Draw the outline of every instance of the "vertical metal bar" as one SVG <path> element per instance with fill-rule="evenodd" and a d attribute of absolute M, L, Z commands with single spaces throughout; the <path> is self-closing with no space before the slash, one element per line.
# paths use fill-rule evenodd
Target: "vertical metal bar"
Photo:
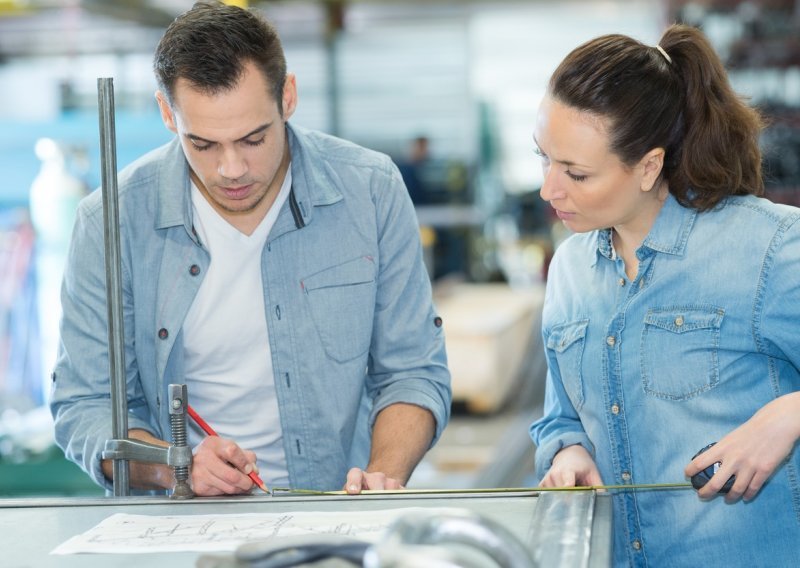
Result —
<path fill-rule="evenodd" d="M 324 3 L 326 11 L 327 23 L 325 38 L 326 67 L 329 122 L 329 132 L 336 136 L 341 136 L 341 117 L 339 63 L 340 55 L 340 39 L 344 25 L 344 19 L 346 8 L 346 0 L 330 0 Z"/>
<path fill-rule="evenodd" d="M 127 397 L 124 348 L 124 327 L 122 302 L 119 217 L 115 134 L 113 78 L 98 78 L 98 93 L 104 232 L 107 304 L 109 368 L 112 410 L 112 437 L 118 441 L 128 438 Z M 113 465 L 113 487 L 115 496 L 126 496 L 130 494 L 129 461 L 124 459 L 115 459 Z"/>

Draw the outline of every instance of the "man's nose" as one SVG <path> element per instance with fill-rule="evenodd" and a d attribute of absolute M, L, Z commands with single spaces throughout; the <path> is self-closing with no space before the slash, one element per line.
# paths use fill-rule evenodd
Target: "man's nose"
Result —
<path fill-rule="evenodd" d="M 218 166 L 218 174 L 223 177 L 230 180 L 235 180 L 243 177 L 247 170 L 247 164 L 245 158 L 238 153 L 235 148 L 223 150 L 220 162 Z"/>

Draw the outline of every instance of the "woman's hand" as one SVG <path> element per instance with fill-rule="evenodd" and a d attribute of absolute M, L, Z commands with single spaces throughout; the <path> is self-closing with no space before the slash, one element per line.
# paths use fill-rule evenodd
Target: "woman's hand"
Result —
<path fill-rule="evenodd" d="M 603 485 L 599 472 L 592 457 L 586 449 L 578 444 L 562 448 L 555 456 L 551 467 L 540 483 L 541 487 L 563 487 Z"/>
<path fill-rule="evenodd" d="M 767 404 L 755 413 L 752 418 L 731 432 L 710 448 L 691 461 L 685 469 L 685 474 L 689 477 L 720 461 L 718 472 L 697 492 L 701 498 L 709 499 L 715 496 L 729 478 L 735 475 L 736 479 L 725 500 L 732 503 L 742 497 L 746 500 L 752 500 L 764 484 L 791 452 L 800 435 L 800 392 L 782 396 Z"/>

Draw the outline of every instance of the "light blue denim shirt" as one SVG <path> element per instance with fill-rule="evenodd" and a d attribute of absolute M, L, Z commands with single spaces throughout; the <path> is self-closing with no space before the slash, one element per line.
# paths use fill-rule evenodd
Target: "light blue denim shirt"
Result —
<path fill-rule="evenodd" d="M 252 314 L 267 321 L 281 425 L 290 481 L 294 487 L 329 490 L 342 488 L 348 468 L 367 465 L 371 427 L 377 413 L 388 405 L 404 401 L 430 410 L 435 418 L 437 439 L 449 418 L 451 394 L 442 327 L 432 305 L 430 281 L 424 265 L 414 209 L 397 169 L 387 157 L 332 137 L 288 126 L 293 186 L 262 251 L 262 273 L 266 314 Z M 145 429 L 164 439 L 170 440 L 167 384 L 184 382 L 181 326 L 212 260 L 193 230 L 188 167 L 177 139 L 139 159 L 119 174 L 119 199 L 129 427 Z M 53 376 L 52 402 L 57 444 L 99 483 L 109 487 L 100 469 L 100 455 L 112 433 L 107 338 L 102 204 L 99 190 L 86 198 L 79 208 L 62 289 L 61 347 Z"/>
<path fill-rule="evenodd" d="M 637 253 L 639 272 L 633 282 L 626 277 L 622 261 L 613 257 L 610 230 L 573 235 L 557 250 L 550 269 L 543 318 L 543 336 L 549 368 L 543 417 L 532 425 L 531 434 L 536 445 L 537 474 L 543 477 L 560 448 L 580 443 L 594 456 L 604 484 L 640 484 L 685 482 L 684 468 L 698 450 L 728 434 L 774 398 L 800 389 L 800 210 L 750 196 L 729 198 L 721 208 L 703 214 L 681 206 L 670 196 Z M 752 502 L 725 503 L 721 497 L 702 502 L 693 489 L 620 491 L 613 495 L 614 533 L 614 562 L 616 566 L 788 566 L 800 563 L 800 451 L 796 448 Z"/>

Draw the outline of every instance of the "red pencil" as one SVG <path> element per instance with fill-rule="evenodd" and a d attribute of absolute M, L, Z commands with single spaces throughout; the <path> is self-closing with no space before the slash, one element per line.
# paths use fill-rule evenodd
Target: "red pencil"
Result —
<path fill-rule="evenodd" d="M 190 405 L 187 405 L 187 412 L 206 434 L 210 436 L 218 436 L 217 432 L 203 419 L 199 415 Z M 265 484 L 255 472 L 248 473 L 248 475 L 255 484 L 265 492 L 269 494 L 269 490 Z"/>

